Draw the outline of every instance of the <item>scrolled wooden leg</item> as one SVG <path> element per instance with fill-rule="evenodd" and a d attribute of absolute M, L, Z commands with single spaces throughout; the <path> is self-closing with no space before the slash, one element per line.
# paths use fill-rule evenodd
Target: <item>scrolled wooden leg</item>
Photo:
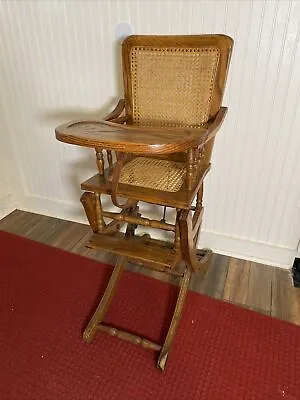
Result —
<path fill-rule="evenodd" d="M 175 334 L 181 317 L 184 303 L 186 296 L 191 275 L 191 271 L 187 268 L 182 279 L 181 285 L 177 301 L 172 319 L 165 341 L 160 353 L 157 365 L 157 367 L 163 371 L 165 370 L 167 361 Z"/>
<path fill-rule="evenodd" d="M 119 257 L 113 271 L 106 289 L 102 298 L 93 316 L 89 322 L 83 334 L 83 339 L 87 342 L 91 342 L 97 332 L 97 327 L 99 323 L 103 320 L 104 316 L 107 311 L 117 287 L 119 281 L 125 265 L 127 261 L 127 257 Z"/>
<path fill-rule="evenodd" d="M 95 210 L 97 222 L 98 230 L 101 234 L 104 231 L 105 225 L 102 208 L 101 195 L 100 193 L 95 193 Z"/>
<path fill-rule="evenodd" d="M 82 195 L 80 200 L 83 206 L 90 225 L 94 233 L 98 232 L 98 225 L 97 220 L 96 209 L 95 204 L 96 206 L 95 194 L 90 192 L 84 192 Z"/>
<path fill-rule="evenodd" d="M 193 238 L 195 246 L 196 247 L 197 247 L 198 239 L 202 221 L 203 213 L 204 210 L 202 205 L 203 189 L 203 183 L 202 183 L 199 190 L 198 190 L 196 202 L 195 211 L 192 221 L 193 225 Z"/>
<path fill-rule="evenodd" d="M 184 260 L 192 271 L 203 277 L 205 276 L 207 271 L 209 267 L 209 263 L 205 261 L 207 261 L 208 257 L 204 258 L 204 256 L 210 254 L 211 251 L 203 250 L 206 253 L 201 256 L 196 247 L 194 241 L 193 227 L 193 223 L 191 215 L 191 211 L 187 210 L 182 210 L 180 214 L 179 221 L 180 232 L 181 242 L 181 249 L 183 256 Z"/>

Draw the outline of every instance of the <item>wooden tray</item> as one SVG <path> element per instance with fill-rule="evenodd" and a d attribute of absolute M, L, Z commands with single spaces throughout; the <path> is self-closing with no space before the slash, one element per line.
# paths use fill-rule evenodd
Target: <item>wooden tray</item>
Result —
<path fill-rule="evenodd" d="M 202 145 L 209 139 L 209 129 L 201 128 L 153 128 L 124 125 L 106 121 L 74 121 L 58 126 L 55 131 L 57 139 L 62 142 L 87 147 L 97 147 L 110 150 L 140 154 L 150 153 L 155 154 L 161 154 L 181 152 L 189 149 L 195 146 Z"/>

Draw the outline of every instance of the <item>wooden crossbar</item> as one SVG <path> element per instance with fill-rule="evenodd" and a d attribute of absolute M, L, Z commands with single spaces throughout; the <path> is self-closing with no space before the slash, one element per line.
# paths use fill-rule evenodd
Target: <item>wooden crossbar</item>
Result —
<path fill-rule="evenodd" d="M 115 336 L 121 339 L 129 342 L 136 345 L 140 345 L 145 348 L 148 349 L 152 350 L 159 351 L 161 350 L 162 346 L 154 342 L 123 330 L 113 327 L 106 325 L 101 324 L 97 325 L 97 330 L 104 332 L 112 336 Z"/>
<path fill-rule="evenodd" d="M 118 221 L 125 222 L 132 224 L 140 225 L 148 227 L 160 229 L 170 231 L 175 231 L 175 225 L 171 224 L 170 224 L 156 220 L 151 220 L 147 218 L 141 217 L 136 217 L 129 215 L 118 213 L 113 212 L 103 211 L 102 215 L 105 217 L 113 219 Z"/>

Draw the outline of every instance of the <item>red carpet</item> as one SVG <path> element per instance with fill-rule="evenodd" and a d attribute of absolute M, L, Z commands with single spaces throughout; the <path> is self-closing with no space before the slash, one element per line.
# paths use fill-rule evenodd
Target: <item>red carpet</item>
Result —
<path fill-rule="evenodd" d="M 115 338 L 99 333 L 92 344 L 87 344 L 80 338 L 85 321 L 109 277 L 111 267 L 56 249 L 5 233 L 0 233 L 0 399 L 72 400 L 81 399 L 143 400 L 180 399 L 220 400 L 249 399 L 261 400 L 274 399 L 293 400 L 300 399 L 300 329 L 294 325 L 283 322 L 200 295 L 189 293 L 184 316 L 170 356 L 166 373 L 161 373 L 155 367 L 155 354 Z M 162 322 L 168 314 L 170 299 L 174 299 L 176 288 L 158 281 L 126 272 L 121 283 L 118 296 L 113 303 L 107 320 L 119 326 L 137 331 L 152 339 L 160 339 L 163 333 Z"/>

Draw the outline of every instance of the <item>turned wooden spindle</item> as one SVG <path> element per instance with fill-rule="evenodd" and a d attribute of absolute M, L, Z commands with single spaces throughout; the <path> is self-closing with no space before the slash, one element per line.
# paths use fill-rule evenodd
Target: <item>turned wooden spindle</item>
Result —
<path fill-rule="evenodd" d="M 154 342 L 139 336 L 120 329 L 101 324 L 97 325 L 97 330 L 107 333 L 112 336 L 115 336 L 136 345 L 139 345 L 147 349 L 149 349 L 159 351 L 161 350 L 162 346 Z"/>
<path fill-rule="evenodd" d="M 194 158 L 194 154 L 193 149 L 189 149 L 188 151 L 187 164 L 187 186 L 189 191 L 192 190 L 193 186 L 193 182 Z"/>
<path fill-rule="evenodd" d="M 194 165 L 197 166 L 199 159 L 199 147 L 195 147 L 194 152 Z"/>
<path fill-rule="evenodd" d="M 112 212 L 103 211 L 103 216 L 116 220 L 123 222 L 126 222 L 132 224 L 140 225 L 153 228 L 160 229 L 168 231 L 175 231 L 175 229 L 174 225 L 166 223 L 156 220 L 152 220 L 147 218 L 141 217 L 137 217 L 133 215 L 128 215 Z"/>
<path fill-rule="evenodd" d="M 201 146 L 200 148 L 198 145 L 198 163 L 200 164 L 202 161 L 204 157 L 205 150 L 205 146 Z"/>
<path fill-rule="evenodd" d="M 97 165 L 99 173 L 102 177 L 104 174 L 104 160 L 103 153 L 102 149 L 98 148 L 95 149 L 96 153 Z"/>
<path fill-rule="evenodd" d="M 176 251 L 180 251 L 181 244 L 180 243 L 180 235 L 179 220 L 180 210 L 177 210 L 177 213 L 175 225 L 175 235 L 174 244 L 174 248 Z"/>
<path fill-rule="evenodd" d="M 113 170 L 113 165 L 112 152 L 109 150 L 106 151 L 107 155 L 107 158 L 110 172 L 114 171 Z"/>
<path fill-rule="evenodd" d="M 203 183 L 202 183 L 197 194 L 196 202 L 195 211 L 200 211 L 202 208 L 203 189 Z"/>

